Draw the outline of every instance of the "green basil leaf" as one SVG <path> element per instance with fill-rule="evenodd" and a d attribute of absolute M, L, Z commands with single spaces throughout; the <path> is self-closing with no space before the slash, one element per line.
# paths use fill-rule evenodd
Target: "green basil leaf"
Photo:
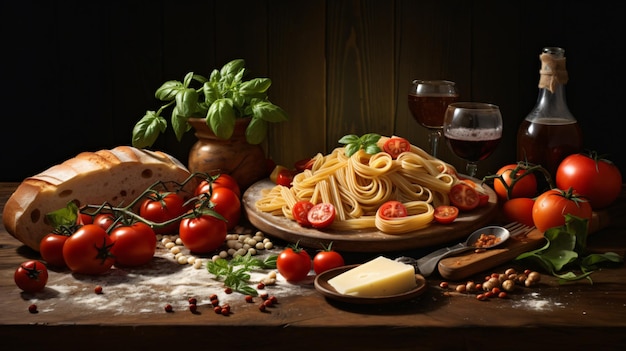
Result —
<path fill-rule="evenodd" d="M 188 122 L 188 118 L 177 113 L 178 109 L 175 107 L 172 114 L 171 119 L 171 123 L 178 141 L 181 141 L 184 134 L 192 128 Z"/>
<path fill-rule="evenodd" d="M 209 122 L 209 125 L 217 137 L 223 139 L 229 139 L 233 133 L 236 120 L 235 110 L 233 109 L 232 100 L 228 99 L 218 99 L 212 104 L 207 112 L 207 118 Z"/>
<path fill-rule="evenodd" d="M 218 82 L 221 78 L 221 74 L 219 70 L 215 69 L 211 72 L 211 73 L 209 77 L 209 81 L 213 83 Z"/>
<path fill-rule="evenodd" d="M 355 144 L 354 143 L 346 145 L 345 150 L 345 152 L 346 156 L 350 157 L 351 156 L 360 150 L 361 147 L 360 144 Z"/>
<path fill-rule="evenodd" d="M 219 91 L 218 87 L 218 83 L 213 81 L 208 81 L 210 82 L 205 82 L 203 85 L 203 92 L 205 100 L 205 102 L 210 104 L 221 97 L 220 91 Z"/>
<path fill-rule="evenodd" d="M 75 202 L 71 201 L 65 207 L 49 213 L 45 215 L 47 222 L 54 228 L 62 226 L 71 226 L 75 224 L 77 220 L 78 216 L 79 209 Z"/>
<path fill-rule="evenodd" d="M 288 116 L 286 112 L 281 108 L 279 106 L 275 105 L 268 101 L 263 101 L 259 100 L 251 103 L 252 113 L 253 117 L 261 119 L 268 122 L 273 123 L 282 122 L 288 120 Z"/>
<path fill-rule="evenodd" d="M 167 122 L 163 117 L 159 116 L 153 111 L 147 111 L 146 115 L 141 120 L 137 122 L 133 129 L 132 136 L 132 145 L 137 148 L 145 148 L 153 145 L 160 133 L 164 133 L 167 127 Z"/>
<path fill-rule="evenodd" d="M 241 83 L 238 90 L 241 93 L 248 96 L 254 95 L 261 94 L 265 93 L 269 88 L 273 82 L 268 78 L 255 78 L 248 81 Z"/>
<path fill-rule="evenodd" d="M 189 88 L 193 79 L 194 73 L 192 72 L 188 72 L 185 76 L 183 80 L 183 85 L 185 88 Z"/>
<path fill-rule="evenodd" d="M 245 133 L 247 142 L 254 145 L 259 144 L 264 140 L 267 134 L 268 127 L 267 122 L 259 118 L 253 117 L 250 123 L 247 127 Z"/>
<path fill-rule="evenodd" d="M 373 133 L 368 133 L 370 134 L 366 134 L 361 137 L 361 140 L 364 145 L 376 144 L 379 140 L 381 137 L 380 135 Z"/>
<path fill-rule="evenodd" d="M 164 83 L 156 90 L 155 95 L 156 98 L 162 101 L 173 101 L 180 90 L 184 89 L 183 85 L 180 81 L 171 80 L 173 81 L 168 81 Z"/>
<path fill-rule="evenodd" d="M 182 117 L 191 117 L 195 113 L 197 109 L 198 99 L 198 94 L 196 90 L 192 88 L 187 88 L 180 91 L 176 96 L 176 105 L 178 112 Z"/>
<path fill-rule="evenodd" d="M 357 135 L 352 134 L 350 135 L 346 135 L 341 138 L 338 142 L 342 144 L 349 144 L 360 143 L 359 138 Z"/>
<path fill-rule="evenodd" d="M 236 59 L 227 63 L 221 68 L 220 73 L 222 78 L 223 78 L 230 75 L 231 79 L 245 66 L 245 61 L 242 59 Z"/>

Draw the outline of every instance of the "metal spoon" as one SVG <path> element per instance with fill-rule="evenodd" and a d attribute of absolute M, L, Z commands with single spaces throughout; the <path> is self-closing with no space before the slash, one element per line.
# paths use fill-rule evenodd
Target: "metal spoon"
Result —
<path fill-rule="evenodd" d="M 417 272 L 426 277 L 433 273 L 436 268 L 439 261 L 444 258 L 451 255 L 469 250 L 478 248 L 477 244 L 480 239 L 481 235 L 493 235 L 497 238 L 491 245 L 481 245 L 480 249 L 486 249 L 494 247 L 503 243 L 510 237 L 510 233 L 508 229 L 500 226 L 488 226 L 474 231 L 465 241 L 449 247 L 445 247 L 435 251 L 417 260 L 406 257 L 401 257 L 396 260 L 401 262 L 414 265 Z"/>

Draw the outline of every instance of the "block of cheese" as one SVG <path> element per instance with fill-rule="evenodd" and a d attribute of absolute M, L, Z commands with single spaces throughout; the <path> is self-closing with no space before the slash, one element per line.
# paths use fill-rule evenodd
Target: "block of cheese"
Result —
<path fill-rule="evenodd" d="M 404 293 L 409 291 L 417 287 L 415 272 L 414 267 L 400 262 L 394 261 L 382 256 L 380 256 L 374 259 L 331 278 L 328 282 L 337 292 L 346 295 L 365 297 L 388 296 Z"/>

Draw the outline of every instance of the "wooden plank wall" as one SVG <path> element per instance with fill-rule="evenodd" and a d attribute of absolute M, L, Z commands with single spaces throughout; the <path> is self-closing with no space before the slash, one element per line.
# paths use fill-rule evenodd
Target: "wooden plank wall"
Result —
<path fill-rule="evenodd" d="M 624 116 L 616 104 L 624 95 L 624 74 L 619 53 L 624 51 L 624 11 L 611 0 L 588 1 L 404 0 L 316 0 L 166 1 L 88 2 L 72 1 L 46 2 L 36 1 L 2 2 L 0 9 L 4 64 L 0 69 L 4 86 L 0 181 L 19 181 L 80 152 L 129 144 L 133 125 L 148 109 L 155 110 L 159 106 L 153 94 L 164 80 L 182 79 L 189 70 L 206 75 L 233 58 L 245 58 L 252 75 L 271 77 L 270 100 L 288 110 L 290 121 L 273 127 L 264 148 L 276 162 L 288 165 L 318 152 L 329 153 L 342 135 L 374 132 L 385 135 L 398 134 L 427 149 L 427 133 L 410 117 L 405 98 L 411 80 L 417 78 L 444 78 L 458 82 L 462 100 L 493 102 L 501 107 L 505 123 L 504 139 L 495 154 L 479 165 L 479 175 L 495 172 L 500 165 L 515 161 L 515 135 L 517 127 L 536 102 L 540 50 L 545 46 L 564 46 L 571 80 L 567 88 L 569 107 L 584 129 L 587 148 L 608 154 L 626 174 L 626 162 L 615 121 Z M 170 131 L 154 145 L 186 162 L 186 152 L 195 140 L 191 132 L 179 143 Z M 442 144 L 440 157 L 463 170 L 463 163 Z"/>

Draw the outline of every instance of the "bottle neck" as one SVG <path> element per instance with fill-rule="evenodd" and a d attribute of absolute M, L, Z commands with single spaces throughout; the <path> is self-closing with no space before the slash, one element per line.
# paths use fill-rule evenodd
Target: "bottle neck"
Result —
<path fill-rule="evenodd" d="M 577 121 L 569 110 L 565 95 L 565 85 L 568 80 L 568 75 L 565 66 L 565 57 L 556 57 L 550 54 L 545 53 L 539 56 L 542 64 L 540 72 L 539 93 L 536 105 L 526 119 L 532 122 L 540 118 L 552 118 L 562 120 Z"/>

